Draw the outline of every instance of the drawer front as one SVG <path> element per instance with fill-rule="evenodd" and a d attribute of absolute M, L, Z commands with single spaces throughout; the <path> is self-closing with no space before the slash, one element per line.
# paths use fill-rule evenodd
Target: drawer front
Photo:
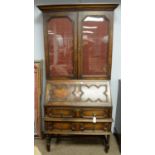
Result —
<path fill-rule="evenodd" d="M 81 117 L 84 118 L 91 118 L 95 116 L 95 117 L 99 119 L 100 118 L 111 118 L 112 116 L 112 112 L 111 108 L 105 108 L 103 109 L 81 109 Z"/>
<path fill-rule="evenodd" d="M 49 117 L 62 118 L 91 118 L 95 116 L 95 117 L 99 119 L 100 118 L 104 119 L 103 118 L 107 119 L 105 118 L 109 118 L 113 117 L 110 115 L 112 115 L 112 111 L 111 107 L 105 108 L 99 108 L 101 109 L 95 108 L 62 108 L 64 107 L 57 108 L 48 106 L 46 107 L 45 108 L 45 117 Z"/>
<path fill-rule="evenodd" d="M 45 117 L 49 117 L 60 118 L 73 118 L 75 115 L 75 111 L 74 113 L 73 109 L 63 108 L 59 108 L 49 107 L 45 107 Z"/>
<path fill-rule="evenodd" d="M 96 123 L 88 123 L 90 122 L 82 123 L 66 122 L 55 122 L 45 121 L 45 130 L 48 131 L 99 131 L 110 132 L 111 130 L 111 124 L 110 122 Z"/>

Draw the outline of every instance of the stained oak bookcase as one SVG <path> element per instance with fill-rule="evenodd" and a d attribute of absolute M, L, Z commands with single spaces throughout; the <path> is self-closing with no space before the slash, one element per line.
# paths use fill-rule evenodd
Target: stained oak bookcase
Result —
<path fill-rule="evenodd" d="M 112 107 L 111 100 L 110 85 L 112 58 L 113 23 L 113 11 L 117 6 L 119 4 L 66 4 L 62 5 L 53 5 L 37 6 L 43 13 L 44 39 L 46 70 L 46 96 L 44 108 L 44 113 L 45 133 L 47 140 L 47 150 L 50 151 L 50 141 L 53 136 L 72 135 L 81 135 L 83 136 L 88 135 L 95 136 L 93 135 L 103 136 L 103 140 L 105 145 L 105 151 L 108 152 L 109 146 L 109 140 L 111 131 L 112 115 Z"/>

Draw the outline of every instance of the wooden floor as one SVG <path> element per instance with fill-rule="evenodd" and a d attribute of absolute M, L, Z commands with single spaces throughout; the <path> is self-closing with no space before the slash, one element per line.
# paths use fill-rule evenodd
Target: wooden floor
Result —
<path fill-rule="evenodd" d="M 35 139 L 35 145 L 39 150 L 41 154 L 42 155 L 105 155 L 103 142 L 102 139 L 93 137 L 94 138 L 82 138 L 77 137 L 75 138 L 62 138 L 58 141 L 54 138 L 51 142 L 51 152 L 47 152 L 46 149 L 46 142 L 45 140 Z M 117 145 L 115 137 L 112 135 L 110 139 L 110 149 L 107 155 L 120 155 L 120 153 L 118 145 Z"/>

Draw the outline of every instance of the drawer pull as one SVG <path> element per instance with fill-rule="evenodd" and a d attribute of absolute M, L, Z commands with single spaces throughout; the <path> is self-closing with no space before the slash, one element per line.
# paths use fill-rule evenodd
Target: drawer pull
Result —
<path fill-rule="evenodd" d="M 108 131 L 108 128 L 106 127 L 104 127 L 104 131 Z"/>
<path fill-rule="evenodd" d="M 84 129 L 83 123 L 81 126 L 80 124 L 80 130 L 83 131 Z"/>
<path fill-rule="evenodd" d="M 80 117 L 83 118 L 83 110 L 80 110 Z"/>
<path fill-rule="evenodd" d="M 77 108 L 76 111 L 74 108 L 71 113 L 72 113 L 72 117 L 76 117 L 77 112 Z"/>
<path fill-rule="evenodd" d="M 74 130 L 76 129 L 74 124 L 72 124 L 71 129 L 72 131 L 76 131 Z"/>

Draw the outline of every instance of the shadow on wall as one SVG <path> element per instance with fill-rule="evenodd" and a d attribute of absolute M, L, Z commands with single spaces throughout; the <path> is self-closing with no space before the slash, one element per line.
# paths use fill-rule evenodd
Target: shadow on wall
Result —
<path fill-rule="evenodd" d="M 116 110 L 115 123 L 114 130 L 114 134 L 117 140 L 119 146 L 120 152 L 121 150 L 121 80 L 119 80 L 118 83 L 118 91 L 117 106 Z"/>

